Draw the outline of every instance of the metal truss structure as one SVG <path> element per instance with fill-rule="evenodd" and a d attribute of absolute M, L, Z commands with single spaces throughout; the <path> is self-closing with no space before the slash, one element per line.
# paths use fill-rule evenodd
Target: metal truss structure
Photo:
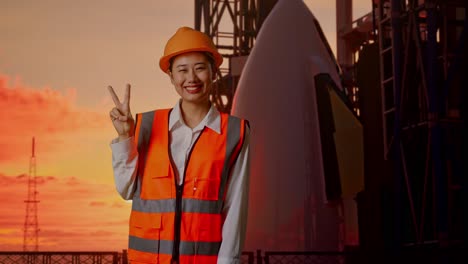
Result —
<path fill-rule="evenodd" d="M 382 100 L 382 109 L 384 158 L 391 161 L 394 169 L 392 184 L 393 209 L 393 233 L 392 242 L 395 246 L 435 244 L 442 246 L 466 243 L 466 192 L 467 159 L 466 154 L 466 127 L 467 81 L 466 77 L 467 67 L 467 2 L 463 0 L 440 1 L 434 0 L 372 0 L 379 46 L 380 66 L 380 85 Z"/>
<path fill-rule="evenodd" d="M 24 201 L 26 205 L 26 212 L 24 224 L 24 232 L 23 251 L 38 251 L 38 238 L 39 234 L 38 219 L 38 206 L 39 200 L 37 200 L 37 195 L 36 168 L 35 145 L 35 140 L 33 137 L 32 142 L 32 154 L 30 158 L 30 162 L 28 180 L 28 195 L 26 200 Z"/>
<path fill-rule="evenodd" d="M 238 82 L 245 57 L 248 56 L 254 44 L 255 39 L 259 29 L 263 21 L 276 2 L 276 0 L 195 0 L 195 29 L 204 32 L 212 38 L 217 48 L 226 60 L 221 67 L 216 84 L 213 90 L 212 96 L 212 100 L 221 112 L 230 112 L 232 105 L 232 99 Z"/>

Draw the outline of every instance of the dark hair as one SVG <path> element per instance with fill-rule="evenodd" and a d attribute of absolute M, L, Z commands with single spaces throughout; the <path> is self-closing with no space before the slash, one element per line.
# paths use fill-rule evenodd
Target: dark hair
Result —
<path fill-rule="evenodd" d="M 216 68 L 215 64 L 215 61 L 213 56 L 210 52 L 206 52 L 202 51 L 201 53 L 205 55 L 209 63 L 211 64 L 213 70 L 214 72 Z M 174 59 L 179 55 L 177 55 L 172 57 L 171 57 L 169 61 L 169 72 L 172 72 L 172 68 Z"/>

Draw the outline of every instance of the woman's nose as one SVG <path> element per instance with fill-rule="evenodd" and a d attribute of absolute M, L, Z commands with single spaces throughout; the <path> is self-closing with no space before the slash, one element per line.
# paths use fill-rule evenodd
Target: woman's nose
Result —
<path fill-rule="evenodd" d="M 189 81 L 198 81 L 198 76 L 197 76 L 195 71 L 191 70 L 190 70 L 188 75 L 189 75 L 188 77 Z"/>

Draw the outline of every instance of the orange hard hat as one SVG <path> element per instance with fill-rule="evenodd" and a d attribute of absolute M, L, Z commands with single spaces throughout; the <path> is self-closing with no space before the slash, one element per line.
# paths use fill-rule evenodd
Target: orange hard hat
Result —
<path fill-rule="evenodd" d="M 218 67 L 222 64 L 223 59 L 221 55 L 217 50 L 212 40 L 205 34 L 199 31 L 193 29 L 189 27 L 180 27 L 177 31 L 168 41 L 165 47 L 163 56 L 160 58 L 159 65 L 162 70 L 167 73 L 169 70 L 170 59 L 174 57 L 183 53 L 198 51 L 211 53 L 214 59 L 215 66 Z"/>

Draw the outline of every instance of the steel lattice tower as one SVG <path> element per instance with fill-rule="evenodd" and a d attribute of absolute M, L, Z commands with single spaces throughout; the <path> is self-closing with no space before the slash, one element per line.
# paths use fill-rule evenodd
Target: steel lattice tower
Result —
<path fill-rule="evenodd" d="M 466 74 L 468 66 L 466 43 L 468 28 L 468 1 L 462 0 L 372 0 L 372 17 L 374 42 L 369 42 L 361 48 L 356 72 L 359 79 L 360 105 L 368 142 L 366 161 L 366 189 L 360 198 L 362 211 L 362 233 L 367 248 L 383 247 L 393 249 L 404 247 L 445 247 L 466 245 L 468 241 L 468 230 L 465 223 L 468 218 L 467 165 L 467 106 L 468 99 Z"/>
<path fill-rule="evenodd" d="M 38 222 L 38 209 L 37 204 L 40 202 L 37 199 L 37 185 L 36 178 L 37 180 L 36 171 L 35 142 L 34 136 L 32 142 L 32 154 L 30 160 L 29 172 L 28 179 L 28 193 L 27 200 L 23 201 L 26 203 L 26 213 L 24 225 L 24 234 L 23 251 L 38 251 L 38 235 L 39 231 Z"/>
<path fill-rule="evenodd" d="M 225 112 L 231 112 L 233 96 L 244 64 L 254 44 L 258 32 L 263 22 L 278 0 L 195 0 L 195 29 L 202 31 L 212 38 L 214 43 L 222 55 L 227 61 L 226 66 L 221 65 L 219 76 L 220 81 L 217 81 L 211 95 L 213 103 L 217 106 L 218 110 Z"/>

